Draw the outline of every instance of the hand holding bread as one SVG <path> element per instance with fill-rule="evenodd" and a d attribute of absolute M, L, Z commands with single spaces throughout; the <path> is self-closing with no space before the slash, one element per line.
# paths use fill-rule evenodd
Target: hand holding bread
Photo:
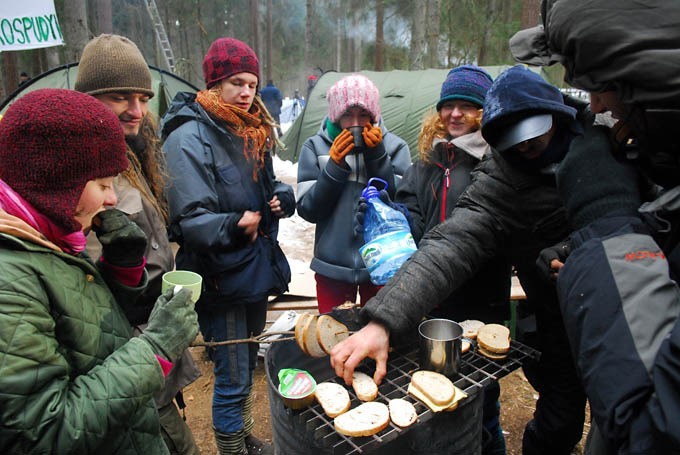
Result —
<path fill-rule="evenodd" d="M 387 371 L 387 361 L 389 349 L 389 330 L 381 324 L 375 321 L 371 321 L 360 330 L 334 347 L 331 352 L 331 365 L 334 369 L 336 374 L 344 379 L 346 384 L 351 385 L 354 371 L 361 361 L 367 357 L 376 361 L 376 368 L 373 379 L 376 384 L 380 384 Z"/>

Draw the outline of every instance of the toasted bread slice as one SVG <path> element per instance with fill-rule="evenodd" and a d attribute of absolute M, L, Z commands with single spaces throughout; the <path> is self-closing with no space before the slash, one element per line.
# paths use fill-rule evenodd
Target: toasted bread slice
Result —
<path fill-rule="evenodd" d="M 315 397 L 329 417 L 334 418 L 348 410 L 351 403 L 349 394 L 343 386 L 337 383 L 331 382 L 324 382 L 317 385 L 315 391 Z"/>
<path fill-rule="evenodd" d="M 486 350 L 482 347 L 478 345 L 478 353 L 490 359 L 495 360 L 503 360 L 507 358 L 507 354 L 498 354 L 490 352 Z"/>
<path fill-rule="evenodd" d="M 377 402 L 363 403 L 357 407 L 346 412 L 340 415 L 334 419 L 334 427 L 340 434 L 353 437 L 370 436 L 379 432 L 388 426 L 390 418 L 388 406 L 383 403 Z"/>
<path fill-rule="evenodd" d="M 464 332 L 463 336 L 470 339 L 476 339 L 477 337 L 478 331 L 481 327 L 485 325 L 484 322 L 477 320 L 465 320 L 459 323 L 462 327 Z"/>
<path fill-rule="evenodd" d="M 412 425 L 417 419 L 417 413 L 413 404 L 406 400 L 401 398 L 389 400 L 388 406 L 390 418 L 394 424 L 402 428 Z"/>
<path fill-rule="evenodd" d="M 497 324 L 487 324 L 479 329 L 477 336 L 478 345 L 487 352 L 494 354 L 506 354 L 510 348 L 510 330 L 504 326 Z"/>
<path fill-rule="evenodd" d="M 310 313 L 305 312 L 298 315 L 295 326 L 295 340 L 299 347 L 305 355 L 309 355 L 305 347 L 303 337 L 303 332 L 304 326 L 308 318 L 312 316 Z"/>
<path fill-rule="evenodd" d="M 466 340 L 462 340 L 461 345 L 461 353 L 463 354 L 469 351 L 471 346 L 471 345 L 470 341 Z"/>
<path fill-rule="evenodd" d="M 431 403 L 436 408 L 444 409 L 451 405 L 455 395 L 455 388 L 452 382 L 444 375 L 435 372 L 421 370 L 423 371 L 417 371 L 413 374 L 407 391 L 423 401 L 432 408 Z"/>
<path fill-rule="evenodd" d="M 348 337 L 349 337 L 349 331 L 347 327 L 329 315 L 319 315 L 316 326 L 316 334 L 318 343 L 322 349 L 326 354 L 330 354 L 333 347 Z"/>
<path fill-rule="evenodd" d="M 354 371 L 353 376 L 353 381 L 352 386 L 358 398 L 362 401 L 374 401 L 378 394 L 378 387 L 370 376 L 362 372 Z"/>
<path fill-rule="evenodd" d="M 317 333 L 317 321 L 318 319 L 317 315 L 311 315 L 306 320 L 303 327 L 302 334 L 303 343 L 309 356 L 317 358 L 324 357 L 326 354 L 317 341 L 316 331 Z"/>

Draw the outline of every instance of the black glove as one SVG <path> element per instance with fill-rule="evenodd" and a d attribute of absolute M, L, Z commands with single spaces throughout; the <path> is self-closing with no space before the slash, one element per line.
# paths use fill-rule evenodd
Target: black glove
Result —
<path fill-rule="evenodd" d="M 557 260 L 562 263 L 564 263 L 571 252 L 571 240 L 568 238 L 548 248 L 542 249 L 535 263 L 542 277 L 548 281 L 552 281 L 556 280 L 558 271 L 551 268 L 551 263 L 553 260 Z"/>
<path fill-rule="evenodd" d="M 567 209 L 569 218 L 574 228 L 578 229 L 614 211 L 627 215 L 635 215 L 640 204 L 639 181 L 638 173 L 631 165 L 618 161 L 613 155 L 606 128 L 589 128 L 583 136 L 577 137 L 572 142 L 568 152 L 557 170 L 557 186 Z"/>
<path fill-rule="evenodd" d="M 363 235 L 363 226 L 365 214 L 368 204 L 367 200 L 363 197 L 360 197 L 358 201 L 354 222 L 354 231 L 356 235 Z M 379 193 L 380 200 L 388 206 L 398 211 L 403 214 L 409 224 L 409 228 L 412 228 L 412 220 L 408 209 L 402 204 L 392 202 L 387 190 L 382 189 Z"/>
<path fill-rule="evenodd" d="M 102 255 L 108 264 L 121 267 L 134 267 L 142 264 L 147 244 L 147 237 L 138 225 L 128 219 L 127 215 L 118 209 L 109 209 L 101 212 L 94 217 L 92 227 L 102 247 Z"/>
<path fill-rule="evenodd" d="M 183 287 L 173 297 L 173 288 L 169 290 L 158 298 L 152 310 L 148 320 L 148 324 L 139 338 L 145 340 L 156 354 L 161 356 L 172 362 L 176 360 L 195 338 L 198 332 L 198 324 L 197 315 L 190 299 L 191 291 Z"/>

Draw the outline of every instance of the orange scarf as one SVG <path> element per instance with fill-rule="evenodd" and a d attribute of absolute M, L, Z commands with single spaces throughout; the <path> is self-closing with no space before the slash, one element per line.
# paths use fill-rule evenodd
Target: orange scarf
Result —
<path fill-rule="evenodd" d="M 228 130 L 239 137 L 243 139 L 244 145 L 243 153 L 247 160 L 253 162 L 253 179 L 257 181 L 258 171 L 264 167 L 265 146 L 269 143 L 269 138 L 272 132 L 270 127 L 263 124 L 261 110 L 255 102 L 249 111 L 245 111 L 235 106 L 225 103 L 221 97 L 218 90 L 210 89 L 197 92 L 196 100 L 208 113 L 225 122 Z"/>

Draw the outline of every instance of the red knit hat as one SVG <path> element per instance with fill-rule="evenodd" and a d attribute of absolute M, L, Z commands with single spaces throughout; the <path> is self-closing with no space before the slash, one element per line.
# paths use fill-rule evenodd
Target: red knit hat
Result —
<path fill-rule="evenodd" d="M 364 109 L 370 113 L 372 121 L 377 122 L 380 115 L 379 93 L 378 89 L 372 81 L 363 75 L 357 74 L 352 74 L 336 82 L 327 92 L 327 98 L 329 105 L 329 115 L 330 119 L 333 123 L 337 123 L 341 116 L 351 107 L 358 106 Z"/>
<path fill-rule="evenodd" d="M 59 89 L 40 89 L 26 94 L 11 105 L 0 123 L 0 178 L 40 212 L 69 232 L 80 230 L 82 226 L 74 218 L 76 208 L 86 184 L 90 180 L 117 175 L 128 167 L 124 134 L 118 118 L 107 106 L 91 96 L 71 90 Z"/>
<path fill-rule="evenodd" d="M 260 78 L 259 61 L 255 53 L 246 43 L 234 38 L 217 38 L 210 46 L 203 60 L 203 68 L 204 78 L 207 88 L 210 88 L 223 79 L 238 73 L 245 72 L 251 73 Z"/>

